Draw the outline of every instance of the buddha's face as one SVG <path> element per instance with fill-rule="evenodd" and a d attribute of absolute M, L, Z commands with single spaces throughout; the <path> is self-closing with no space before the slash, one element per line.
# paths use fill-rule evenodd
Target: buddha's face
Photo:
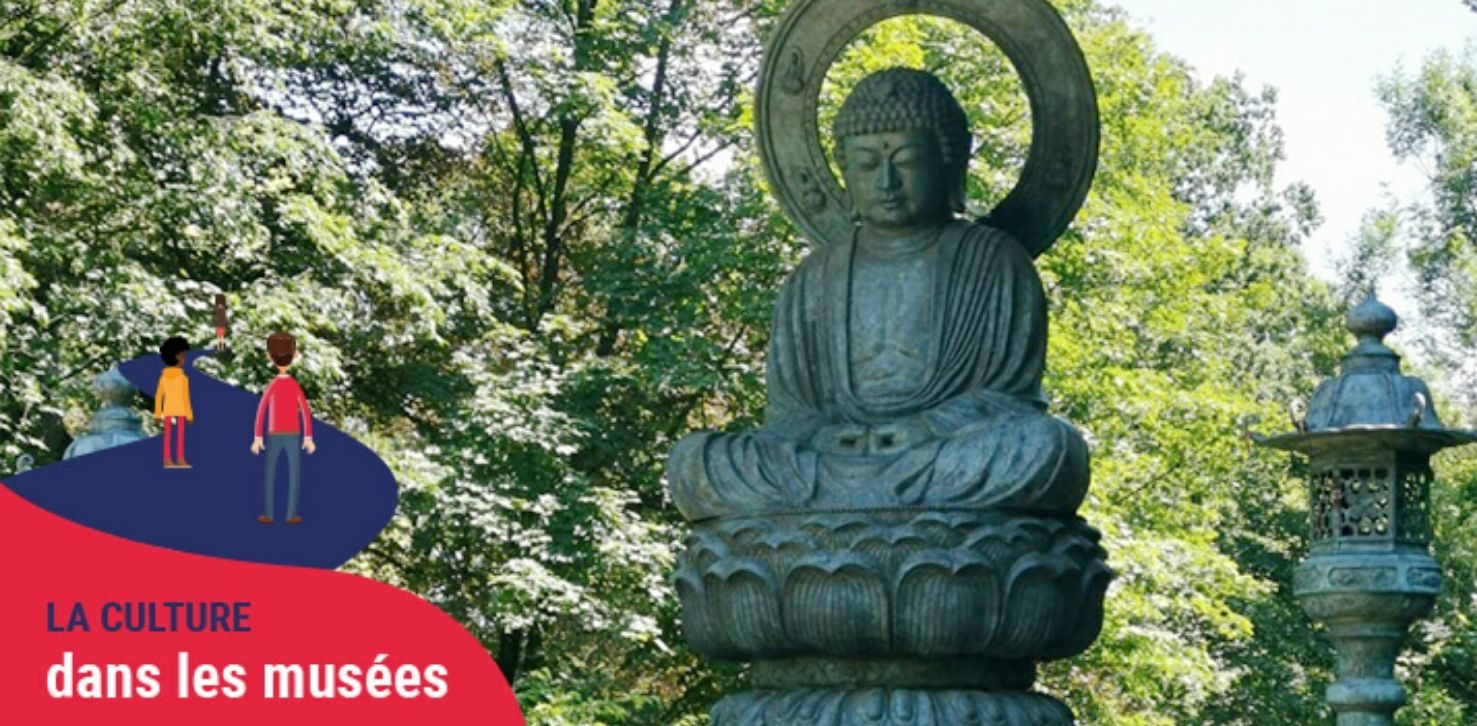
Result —
<path fill-rule="evenodd" d="M 938 140 L 933 133 L 919 128 L 902 131 L 855 135 L 842 139 L 843 178 L 861 224 L 888 234 L 901 234 L 919 230 L 950 217 L 950 183 L 953 176 L 944 161 Z"/>

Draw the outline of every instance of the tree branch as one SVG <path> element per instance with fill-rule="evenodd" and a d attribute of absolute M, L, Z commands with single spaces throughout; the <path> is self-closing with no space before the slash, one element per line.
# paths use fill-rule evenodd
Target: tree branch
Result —
<path fill-rule="evenodd" d="M 539 277 L 536 318 L 541 317 L 553 307 L 555 287 L 560 274 L 565 244 L 563 226 L 568 213 L 568 184 L 573 172 L 575 147 L 583 119 L 565 111 L 559 119 L 559 139 L 557 147 L 553 185 L 549 197 L 543 233 L 543 256 Z M 592 62 L 592 44 L 591 29 L 597 0 L 577 0 L 578 4 L 574 42 L 574 66 L 577 71 L 589 70 Z"/>
<path fill-rule="evenodd" d="M 679 176 L 684 176 L 697 167 L 701 165 L 723 151 L 734 146 L 737 143 L 735 139 L 727 139 L 717 145 L 713 148 L 699 155 L 689 164 L 683 167 L 673 174 Z"/>
<path fill-rule="evenodd" d="M 528 160 L 536 194 L 540 201 L 540 207 L 544 206 L 545 191 L 542 180 L 543 176 L 537 164 L 537 147 L 536 142 L 525 120 L 514 90 L 512 81 L 504 59 L 500 57 L 494 61 L 494 65 L 500 88 L 512 118 L 514 130 L 521 143 L 523 156 Z"/>
<path fill-rule="evenodd" d="M 666 100 L 668 72 L 675 28 L 684 10 L 684 0 L 672 0 L 661 20 L 662 26 L 657 53 L 657 59 L 646 117 L 643 124 L 643 134 L 645 145 L 619 227 L 626 234 L 634 236 L 639 228 L 643 217 L 645 196 L 654 176 L 654 169 L 660 169 L 655 160 L 664 135 L 661 126 Z M 600 327 L 600 332 L 596 347 L 596 354 L 603 357 L 613 354 L 623 324 L 611 311 L 612 306 L 606 304 L 606 316 Z"/>

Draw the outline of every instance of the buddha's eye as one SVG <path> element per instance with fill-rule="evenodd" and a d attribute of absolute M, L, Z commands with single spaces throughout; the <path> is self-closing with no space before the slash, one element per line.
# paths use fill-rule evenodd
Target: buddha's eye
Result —
<path fill-rule="evenodd" d="M 859 154 L 855 160 L 857 168 L 863 170 L 874 170 L 878 165 L 880 160 L 876 154 Z"/>

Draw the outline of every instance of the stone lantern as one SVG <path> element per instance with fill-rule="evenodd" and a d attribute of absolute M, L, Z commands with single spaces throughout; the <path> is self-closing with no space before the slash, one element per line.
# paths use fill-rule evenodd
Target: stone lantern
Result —
<path fill-rule="evenodd" d="M 1336 680 L 1325 693 L 1340 726 L 1376 726 L 1394 723 L 1393 714 L 1406 701 L 1404 689 L 1394 677 L 1394 665 L 1410 624 L 1428 613 L 1442 585 L 1441 570 L 1428 551 L 1432 530 L 1429 506 L 1430 457 L 1441 449 L 1477 441 L 1477 432 L 1446 428 L 1437 416 L 1426 383 L 1401 374 L 1398 355 L 1382 342 L 1399 321 L 1391 309 L 1372 297 L 1348 313 L 1347 325 L 1359 342 L 1344 358 L 1340 375 L 1319 385 L 1296 432 L 1256 439 L 1259 444 L 1307 455 L 1310 499 L 1310 554 L 1294 573 L 1294 592 L 1309 617 L 1323 625 L 1336 649 Z"/>
<path fill-rule="evenodd" d="M 92 389 L 102 404 L 89 423 L 87 431 L 69 445 L 65 451 L 63 458 L 68 459 L 143 440 L 147 436 L 143 433 L 140 416 L 128 405 L 136 394 L 136 390 L 115 366 L 94 378 Z"/>

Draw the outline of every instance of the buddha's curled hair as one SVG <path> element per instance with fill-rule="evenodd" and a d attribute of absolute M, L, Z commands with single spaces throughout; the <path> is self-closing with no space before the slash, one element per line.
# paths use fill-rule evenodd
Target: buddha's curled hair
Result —
<path fill-rule="evenodd" d="M 972 146 L 966 114 L 957 100 L 944 84 L 928 72 L 909 68 L 895 67 L 876 72 L 862 79 L 845 99 L 833 122 L 832 130 L 837 161 L 844 168 L 843 139 L 862 134 L 896 132 L 917 129 L 933 133 L 937 139 L 944 164 L 957 176 L 961 188 Z M 956 210 L 963 204 L 961 199 L 956 201 Z"/>

